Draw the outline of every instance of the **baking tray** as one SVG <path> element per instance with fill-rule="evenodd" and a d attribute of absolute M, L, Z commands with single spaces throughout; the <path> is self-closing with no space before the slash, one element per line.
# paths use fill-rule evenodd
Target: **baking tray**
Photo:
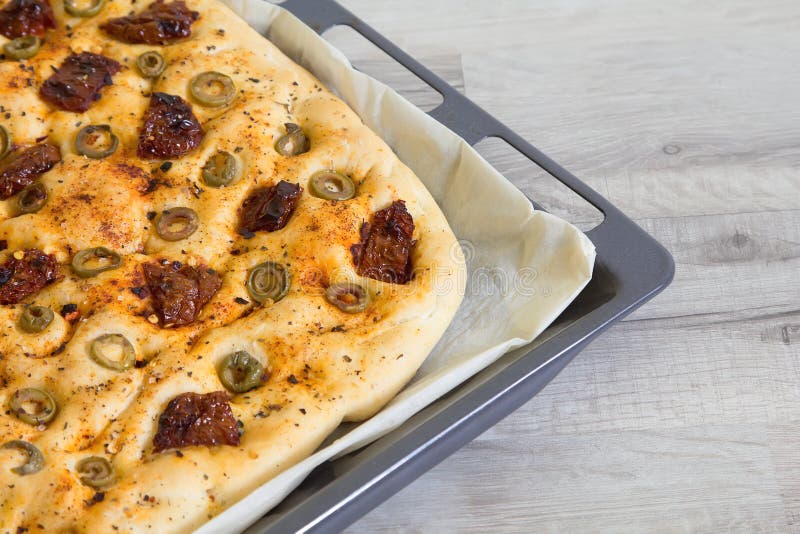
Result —
<path fill-rule="evenodd" d="M 463 384 L 418 413 L 397 429 L 358 451 L 321 465 L 278 506 L 248 529 L 250 533 L 263 532 L 331 531 L 343 529 L 529 400 L 562 370 L 590 341 L 667 287 L 674 276 L 674 260 L 663 247 L 608 201 L 373 29 L 333 0 L 288 0 L 280 4 L 319 34 L 338 24 L 350 27 L 443 95 L 443 103 L 428 113 L 472 145 L 488 137 L 501 138 L 603 213 L 604 221 L 586 233 L 596 247 L 596 263 L 592 281 L 555 322 L 532 343 L 507 354 Z"/>

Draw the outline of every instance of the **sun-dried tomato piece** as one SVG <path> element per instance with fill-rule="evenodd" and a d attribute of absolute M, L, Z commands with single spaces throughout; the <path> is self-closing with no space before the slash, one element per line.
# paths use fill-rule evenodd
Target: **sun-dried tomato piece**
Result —
<path fill-rule="evenodd" d="M 406 209 L 404 201 L 394 201 L 389 207 L 375 213 L 370 223 L 364 223 L 361 228 L 361 243 L 350 247 L 357 273 L 381 281 L 400 284 L 404 284 L 410 280 L 412 275 L 411 252 L 416 242 L 412 238 L 414 230 L 413 218 Z"/>
<path fill-rule="evenodd" d="M 28 296 L 37 292 L 46 286 L 62 278 L 55 256 L 36 249 L 28 249 L 24 251 L 21 259 L 11 256 L 0 268 L 0 304 L 16 304 Z"/>
<path fill-rule="evenodd" d="M 149 159 L 159 159 L 176 158 L 182 156 L 198 147 L 204 137 L 204 132 L 199 122 L 193 113 L 191 106 L 180 97 L 157 92 L 152 95 L 144 120 L 144 125 L 140 134 L 137 155 L 142 158 Z"/>
<path fill-rule="evenodd" d="M 222 390 L 205 394 L 191 393 L 183 393 L 173 398 L 159 417 L 157 432 L 153 440 L 154 452 L 160 452 L 164 450 L 191 446 L 238 445 L 240 441 L 239 428 L 230 406 L 228 394 Z"/>
<path fill-rule="evenodd" d="M 176 261 L 163 264 L 146 264 L 142 266 L 146 282 L 153 300 L 153 304 L 162 326 L 180 326 L 189 324 L 195 321 L 201 309 L 213 296 L 221 286 L 221 277 L 217 272 L 205 266 L 192 267 Z"/>
<path fill-rule="evenodd" d="M 121 70 L 121 65 L 116 61 L 102 55 L 88 52 L 68 56 L 55 73 L 45 81 L 40 90 L 42 98 L 59 108 L 74 112 L 85 112 L 96 101 L 101 97 L 100 91 L 104 87 L 112 84 L 112 76 Z"/>
<path fill-rule="evenodd" d="M 240 210 L 240 233 L 249 237 L 255 231 L 275 231 L 285 227 L 294 211 L 302 192 L 302 186 L 281 180 L 278 184 L 268 187 L 256 189 L 245 199 Z"/>
<path fill-rule="evenodd" d="M 191 25 L 199 16 L 198 12 L 190 10 L 182 0 L 166 3 L 160 0 L 151 4 L 144 10 L 137 14 L 111 19 L 100 25 L 101 29 L 111 36 L 128 43 L 137 44 L 165 45 L 179 39 L 188 38 L 191 34 Z"/>
<path fill-rule="evenodd" d="M 58 146 L 48 143 L 41 143 L 24 149 L 8 158 L 0 164 L 0 199 L 7 199 L 31 184 L 42 174 L 48 171 L 61 160 L 61 153 Z"/>
<path fill-rule="evenodd" d="M 54 13 L 47 0 L 12 0 L 0 10 L 0 33 L 11 40 L 24 36 L 33 35 L 42 37 L 48 29 L 56 28 Z"/>

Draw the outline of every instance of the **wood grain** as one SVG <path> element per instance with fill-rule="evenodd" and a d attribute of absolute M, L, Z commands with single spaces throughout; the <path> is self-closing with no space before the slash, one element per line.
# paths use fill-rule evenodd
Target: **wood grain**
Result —
<path fill-rule="evenodd" d="M 344 4 L 618 205 L 671 250 L 678 266 L 674 283 L 668 290 L 591 345 L 537 397 L 354 525 L 351 532 L 497 531 L 502 532 L 646 531 L 665 532 L 800 532 L 800 211 L 800 5 L 794 0 L 709 0 L 542 0 L 535 2 L 500 0 L 384 3 L 344 0 Z M 491 140 L 481 147 L 482 154 L 530 196 L 582 228 L 596 223 L 594 211 L 551 183 L 546 176 Z M 356 65 L 397 87 L 424 109 L 436 103 L 413 76 L 338 36 Z"/>

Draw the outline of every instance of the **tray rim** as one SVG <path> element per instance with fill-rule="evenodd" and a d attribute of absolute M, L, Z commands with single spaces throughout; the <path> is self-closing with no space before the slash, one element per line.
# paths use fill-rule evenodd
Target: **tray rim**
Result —
<path fill-rule="evenodd" d="M 472 145 L 486 138 L 496 137 L 506 142 L 603 213 L 605 219 L 586 234 L 596 247 L 596 267 L 602 266 L 611 276 L 614 292 L 611 298 L 534 348 L 522 347 L 513 353 L 525 353 L 465 393 L 469 381 L 453 390 L 444 407 L 437 407 L 438 401 L 414 416 L 399 428 L 367 446 L 358 453 L 359 462 L 321 488 L 284 510 L 267 514 L 245 532 L 324 531 L 343 529 L 496 423 L 535 395 L 593 339 L 666 288 L 674 277 L 674 260 L 666 249 L 606 199 L 477 105 L 334 0 L 287 0 L 277 5 L 291 13 L 319 34 L 334 26 L 345 25 L 356 31 L 441 94 L 444 101 L 427 113 Z"/>

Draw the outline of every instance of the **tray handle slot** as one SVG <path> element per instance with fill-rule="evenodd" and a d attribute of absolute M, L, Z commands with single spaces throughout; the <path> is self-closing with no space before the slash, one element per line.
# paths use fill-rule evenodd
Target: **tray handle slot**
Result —
<path fill-rule="evenodd" d="M 411 71 L 375 45 L 350 25 L 335 25 L 321 34 L 323 38 L 343 52 L 354 68 L 377 79 L 393 89 L 421 110 L 427 112 L 441 105 L 444 99 L 443 95 Z M 450 56 L 441 67 L 452 71 L 453 80 L 457 83 L 463 83 L 460 57 Z"/>
<path fill-rule="evenodd" d="M 543 209 L 573 224 L 585 232 L 602 223 L 605 217 L 601 212 L 529 158 L 514 148 L 501 138 L 487 137 L 474 146 L 481 156 L 529 197 L 534 205 L 539 209 Z"/>

